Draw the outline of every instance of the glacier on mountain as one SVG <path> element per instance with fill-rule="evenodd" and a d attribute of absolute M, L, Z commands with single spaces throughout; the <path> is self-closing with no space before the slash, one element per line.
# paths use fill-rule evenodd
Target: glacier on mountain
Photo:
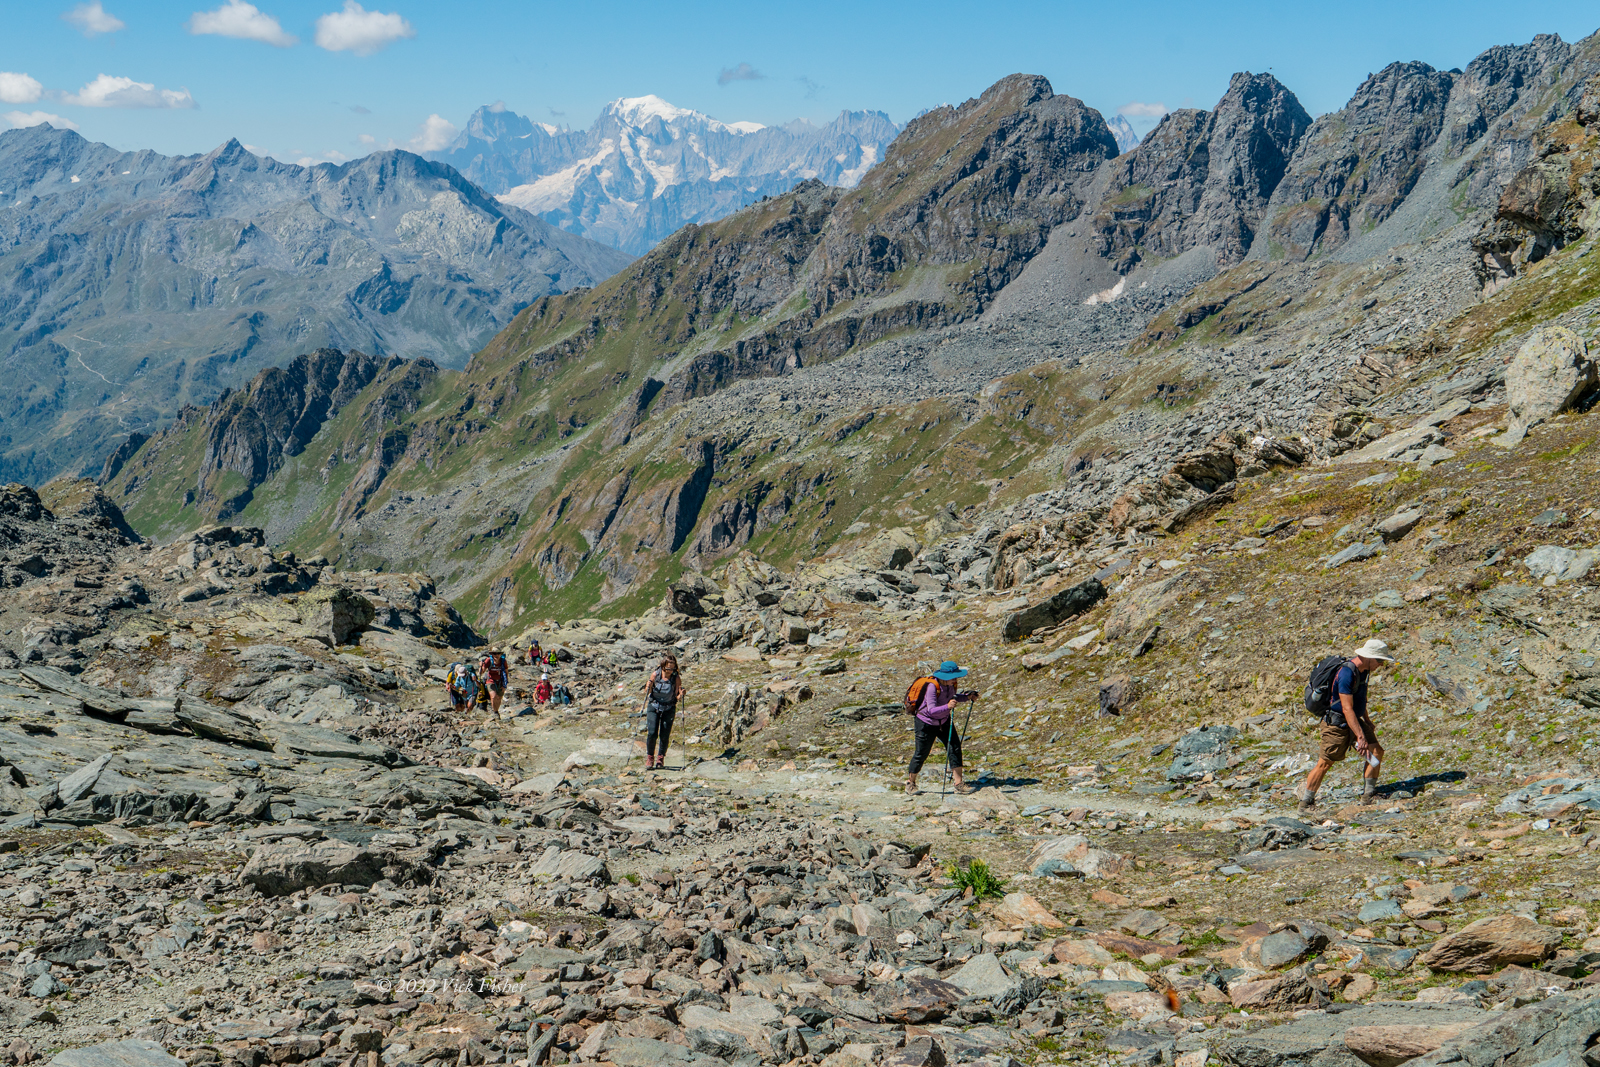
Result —
<path fill-rule="evenodd" d="M 881 111 L 844 112 L 822 127 L 802 119 L 774 127 L 747 121 L 725 122 L 650 95 L 613 100 L 588 130 L 572 131 L 534 122 L 498 104 L 476 110 L 451 146 L 429 157 L 447 163 L 508 204 L 527 210 L 564 229 L 638 255 L 685 224 L 713 222 L 763 197 L 784 193 L 800 181 L 815 177 L 830 185 L 853 186 L 880 158 L 900 129 Z"/>

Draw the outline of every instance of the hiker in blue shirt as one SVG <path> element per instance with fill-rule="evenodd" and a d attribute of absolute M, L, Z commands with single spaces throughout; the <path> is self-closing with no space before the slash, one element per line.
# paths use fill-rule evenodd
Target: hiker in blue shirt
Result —
<path fill-rule="evenodd" d="M 1344 760 L 1352 746 L 1363 758 L 1363 800 L 1369 800 L 1374 796 L 1384 753 L 1367 710 L 1367 681 L 1371 671 L 1393 661 L 1385 642 L 1372 638 L 1358 649 L 1348 661 L 1339 668 L 1332 682 L 1330 706 L 1321 727 L 1321 747 L 1318 760 L 1297 795 L 1301 809 L 1309 809 L 1315 805 L 1317 791 L 1325 775 L 1335 762 Z"/>

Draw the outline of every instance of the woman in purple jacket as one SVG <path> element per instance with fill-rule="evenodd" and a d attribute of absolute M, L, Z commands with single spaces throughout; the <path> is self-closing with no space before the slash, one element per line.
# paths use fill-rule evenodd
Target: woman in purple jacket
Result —
<path fill-rule="evenodd" d="M 963 763 L 960 737 L 954 727 L 953 708 L 954 703 L 977 700 L 978 691 L 956 692 L 955 680 L 968 674 L 954 661 L 944 661 L 932 675 L 930 683 L 924 685 L 915 716 L 915 750 L 909 765 L 905 789 L 906 794 L 917 793 L 917 777 L 936 739 L 946 746 L 948 764 L 952 773 L 952 786 L 957 793 L 966 794 L 974 790 L 963 782 Z"/>

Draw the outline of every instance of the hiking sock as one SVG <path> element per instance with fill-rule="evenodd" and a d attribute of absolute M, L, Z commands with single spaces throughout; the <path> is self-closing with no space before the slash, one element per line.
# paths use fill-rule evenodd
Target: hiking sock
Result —
<path fill-rule="evenodd" d="M 1375 795 L 1377 784 L 1376 780 L 1372 778 L 1364 777 L 1363 782 L 1363 798 L 1370 798 Z"/>

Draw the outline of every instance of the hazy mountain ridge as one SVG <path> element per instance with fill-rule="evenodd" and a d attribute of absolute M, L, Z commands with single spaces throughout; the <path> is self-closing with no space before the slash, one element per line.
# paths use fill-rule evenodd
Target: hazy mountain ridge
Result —
<path fill-rule="evenodd" d="M 496 201 L 448 167 L 404 152 L 381 152 L 344 165 L 296 166 L 253 155 L 234 140 L 203 156 L 167 157 L 148 151 L 125 153 L 46 126 L 0 133 L 0 326 L 8 336 L 3 355 L 20 378 L 0 412 L 0 477 L 38 479 L 96 464 L 119 435 L 153 428 L 187 402 L 203 402 L 265 367 L 325 344 L 459 364 L 533 299 L 560 289 L 593 284 L 627 262 L 628 258 Z"/>
<path fill-rule="evenodd" d="M 783 194 L 802 180 L 817 179 L 828 185 L 853 186 L 878 159 L 899 130 L 882 112 L 844 112 L 823 127 L 801 120 L 778 126 L 722 122 L 651 96 L 614 100 L 587 130 L 573 131 L 535 122 L 501 107 L 479 107 L 450 147 L 430 157 L 450 164 L 506 202 L 524 208 L 567 231 L 582 234 L 634 254 L 641 254 L 684 225 L 710 223 L 766 196 Z"/>

